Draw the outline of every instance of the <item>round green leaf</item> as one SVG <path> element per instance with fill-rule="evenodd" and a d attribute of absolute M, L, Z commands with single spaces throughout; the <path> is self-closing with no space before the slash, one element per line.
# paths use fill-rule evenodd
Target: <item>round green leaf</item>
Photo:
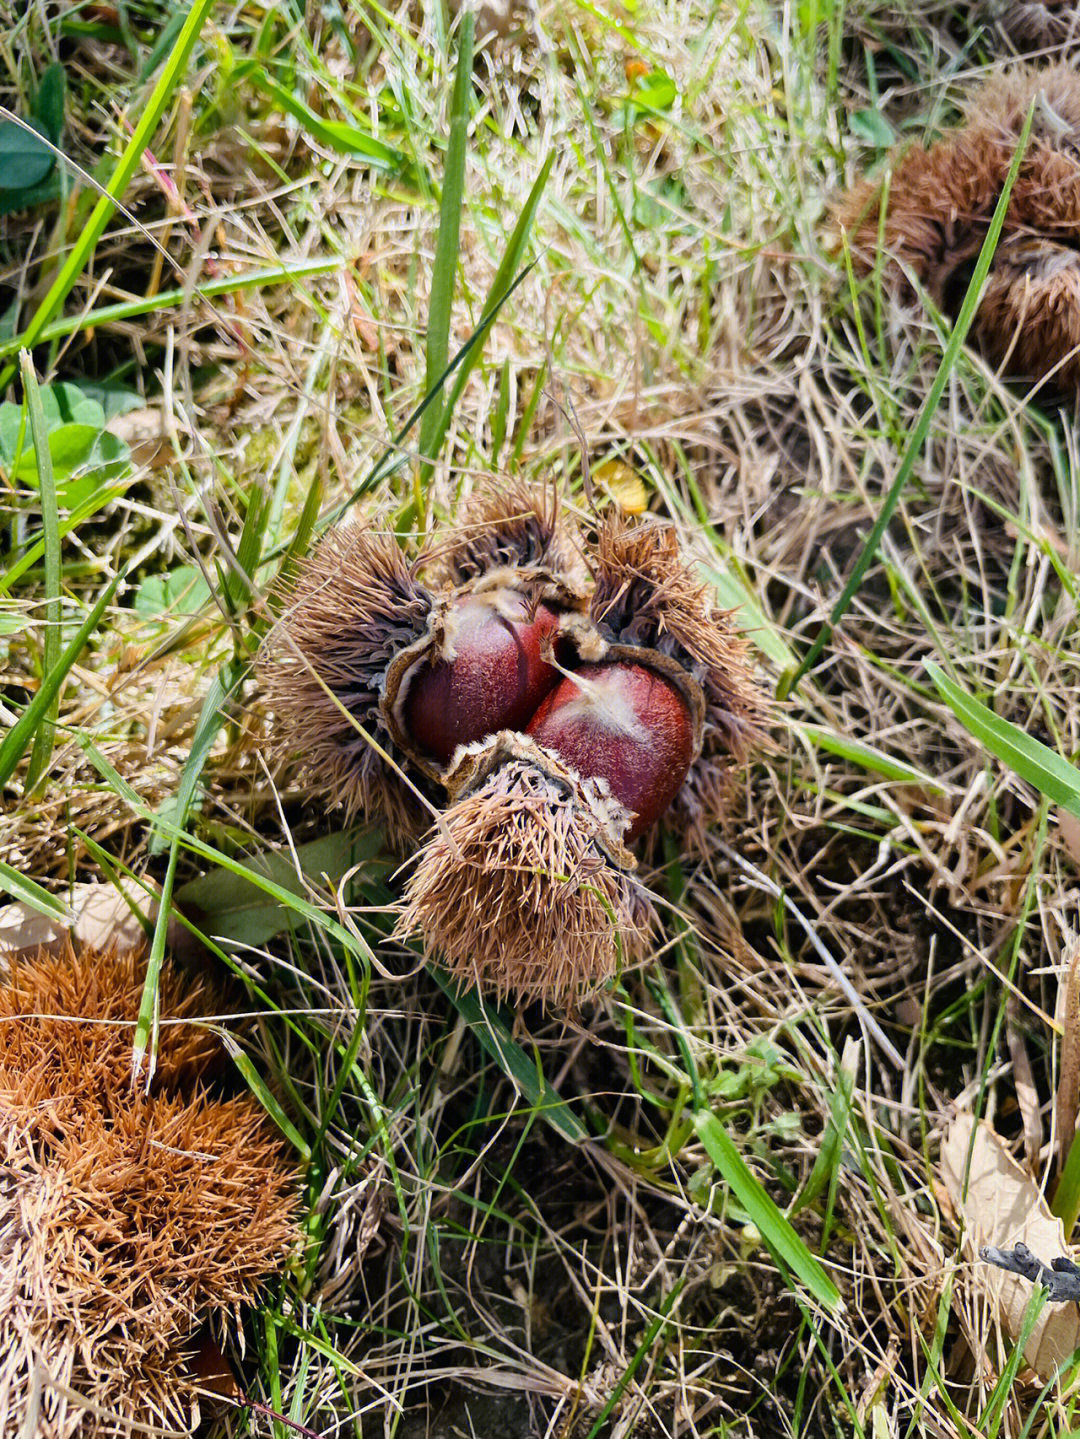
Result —
<path fill-rule="evenodd" d="M 18 191 L 31 189 L 48 177 L 55 165 L 55 156 L 39 135 L 44 133 L 44 127 L 40 121 L 31 119 L 27 123 L 31 130 L 11 121 L 0 122 L 0 190 Z"/>

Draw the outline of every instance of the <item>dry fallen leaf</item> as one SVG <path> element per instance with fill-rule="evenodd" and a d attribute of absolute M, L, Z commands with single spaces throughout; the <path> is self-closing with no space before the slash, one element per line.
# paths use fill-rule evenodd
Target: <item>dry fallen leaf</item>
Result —
<path fill-rule="evenodd" d="M 33 909 L 28 905 L 16 902 L 0 907 L 0 956 L 20 957 L 24 954 L 35 953 L 41 948 L 59 945 L 67 928 L 59 918 L 54 919 Z"/>
<path fill-rule="evenodd" d="M 998 1135 L 984 1121 L 976 1124 L 972 1114 L 960 1112 L 949 1127 L 942 1147 L 940 1165 L 945 1186 L 965 1224 L 964 1246 L 967 1257 L 974 1261 L 971 1281 L 996 1306 L 1006 1331 L 1014 1340 L 1020 1333 L 1033 1288 L 1027 1281 L 978 1260 L 978 1250 L 985 1245 L 1008 1249 L 1020 1241 L 1046 1262 L 1062 1254 L 1076 1255 L 1066 1244 L 1062 1222 L 1051 1214 L 1036 1184 L 1011 1157 Z M 1072 1304 L 1046 1305 L 1029 1339 L 1023 1357 L 1042 1380 L 1048 1379 L 1080 1344 L 1080 1311 Z M 969 1147 L 971 1156 L 966 1193 L 963 1185 Z"/>
<path fill-rule="evenodd" d="M 95 949 L 139 949 L 146 942 L 147 932 L 132 909 L 132 904 L 151 924 L 156 917 L 159 901 L 132 878 L 121 877 L 122 894 L 112 883 L 95 882 L 76 884 L 66 897 L 72 918 L 70 924 L 45 916 L 22 903 L 13 903 L 0 909 L 0 954 L 15 955 L 35 952 L 42 947 L 58 948 L 69 931 L 78 944 Z M 169 949 L 177 948 L 183 932 L 174 919 L 170 924 Z"/>
<path fill-rule="evenodd" d="M 158 468 L 171 462 L 175 455 L 162 408 L 154 406 L 127 411 L 111 418 L 105 428 L 128 445 L 134 464 L 148 468 Z"/>

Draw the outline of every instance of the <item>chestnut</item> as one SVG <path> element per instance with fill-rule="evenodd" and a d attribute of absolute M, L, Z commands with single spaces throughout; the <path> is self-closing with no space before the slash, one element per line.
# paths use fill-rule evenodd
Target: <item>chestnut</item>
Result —
<path fill-rule="evenodd" d="M 611 792 L 633 816 L 624 840 L 633 842 L 662 816 L 682 786 L 695 753 L 694 719 L 690 704 L 678 684 L 647 664 L 624 662 L 582 666 L 545 697 L 526 730 L 543 747 L 557 754 L 580 775 L 606 780 Z"/>
<path fill-rule="evenodd" d="M 468 745 L 502 729 L 521 730 L 560 677 L 557 669 L 545 658 L 559 625 L 559 615 L 550 604 L 539 602 L 531 616 L 525 595 L 512 590 L 499 591 L 494 603 L 488 595 L 466 594 L 453 599 L 445 618 L 447 639 L 443 649 L 431 648 L 402 677 L 398 709 L 404 742 L 444 766 L 460 745 Z"/>
<path fill-rule="evenodd" d="M 275 746 L 283 756 L 299 755 L 316 789 L 343 804 L 349 814 L 381 821 L 392 844 L 403 849 L 427 827 L 455 751 L 504 728 L 521 729 L 560 676 L 552 661 L 562 621 L 581 614 L 587 603 L 580 577 L 561 573 L 575 558 L 574 537 L 555 497 L 514 485 L 465 506 L 465 527 L 434 535 L 430 548 L 410 558 L 391 525 L 352 524 L 329 532 L 302 563 L 260 657 L 260 674 L 276 723 Z"/>
<path fill-rule="evenodd" d="M 709 830 L 727 814 L 733 768 L 761 738 L 768 707 L 750 669 L 746 643 L 730 611 L 718 610 L 672 525 L 649 516 L 632 522 L 614 514 L 606 519 L 599 532 L 595 588 L 590 607 L 591 622 L 607 644 L 605 660 L 648 665 L 674 684 L 693 711 L 695 739 L 689 766 L 664 816 L 668 829 L 700 850 L 706 849 Z"/>

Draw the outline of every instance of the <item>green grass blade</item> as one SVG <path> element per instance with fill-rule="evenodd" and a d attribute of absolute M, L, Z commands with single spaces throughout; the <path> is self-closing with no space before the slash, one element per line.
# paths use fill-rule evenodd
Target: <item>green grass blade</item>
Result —
<path fill-rule="evenodd" d="M 792 729 L 814 746 L 834 755 L 848 764 L 879 774 L 897 783 L 913 784 L 937 793 L 945 793 L 944 786 L 930 775 L 871 745 L 835 733 L 816 725 L 792 721 Z"/>
<path fill-rule="evenodd" d="M 796 671 L 780 689 L 781 699 L 791 693 L 818 658 L 857 591 L 873 559 L 925 443 L 935 414 L 978 307 L 1004 221 L 1013 187 L 1028 143 L 1036 102 L 1032 101 L 1029 111 L 957 319 L 947 343 L 942 360 L 904 451 L 900 464 L 872 530 L 861 551 L 839 598 Z"/>
<path fill-rule="evenodd" d="M 1066 1241 L 1070 1243 L 1080 1212 L 1080 1133 L 1073 1137 L 1065 1165 L 1054 1192 L 1050 1211 L 1062 1220 Z"/>
<path fill-rule="evenodd" d="M 79 657 L 87 641 L 95 629 L 126 572 L 122 571 L 109 584 L 61 656 L 57 664 L 44 676 L 38 691 L 0 744 L 0 787 L 7 783 L 61 690 L 67 675 Z"/>
<path fill-rule="evenodd" d="M 483 350 L 482 342 L 495 317 L 518 282 L 514 277 L 528 242 L 535 216 L 554 161 L 554 152 L 548 154 L 539 172 L 509 240 L 484 304 L 484 315 L 471 338 L 467 352 L 463 346 L 456 381 L 444 408 L 440 413 L 437 425 L 433 425 L 427 453 L 436 454 L 441 446 L 457 403 L 470 375 L 480 360 Z"/>
<path fill-rule="evenodd" d="M 311 1158 L 310 1147 L 288 1117 L 280 1103 L 271 1092 L 247 1054 L 227 1030 L 218 1030 L 226 1049 L 256 1100 L 305 1161 Z"/>
<path fill-rule="evenodd" d="M 180 843 L 179 835 L 186 824 L 205 763 L 225 716 L 226 703 L 239 684 L 242 671 L 238 671 L 227 683 L 221 674 L 216 676 L 206 695 L 173 806 L 171 807 L 174 830 L 169 846 L 168 864 L 161 891 L 160 904 L 151 945 L 133 1043 L 132 1070 L 133 1081 L 138 1081 L 149 1051 L 146 1079 L 148 1086 L 155 1070 L 158 1029 L 158 986 L 168 930 Z M 155 822 L 147 846 L 153 853 L 156 839 L 160 843 L 160 829 Z"/>
<path fill-rule="evenodd" d="M 467 134 L 472 86 L 473 47 L 475 18 L 470 10 L 463 17 L 458 40 L 458 57 L 451 103 L 450 123 L 440 207 L 439 227 L 431 281 L 427 333 L 425 390 L 432 391 L 448 364 L 450 321 L 459 255 L 460 228 L 464 199 Z M 421 482 L 429 475 L 436 451 L 431 448 L 436 439 L 441 417 L 438 407 L 432 407 L 425 414 L 420 430 Z"/>
<path fill-rule="evenodd" d="M 321 117 L 262 70 L 256 70 L 251 76 L 253 83 L 273 100 L 278 109 L 291 115 L 303 128 L 309 136 L 327 148 L 339 153 L 361 156 L 374 169 L 393 172 L 405 169 L 405 157 L 401 151 L 379 140 L 355 123 L 330 120 Z"/>
<path fill-rule="evenodd" d="M 1080 819 L 1080 769 L 1009 721 L 1002 719 L 952 681 L 932 662 L 927 661 L 925 667 L 941 696 L 966 729 L 1000 760 L 1053 802 Z"/>
<path fill-rule="evenodd" d="M 15 348 L 29 348 L 38 343 L 48 322 L 53 319 L 88 262 L 115 208 L 115 201 L 121 197 L 137 168 L 170 99 L 183 78 L 188 60 L 215 0 L 194 0 L 180 33 L 107 185 L 54 281 L 41 301 L 24 333 L 19 338 Z M 15 368 L 12 364 L 0 372 L 0 392 L 10 383 Z"/>
<path fill-rule="evenodd" d="M 0 890 L 10 895 L 13 899 L 50 918 L 55 918 L 66 924 L 71 923 L 71 915 L 63 902 L 12 867 L 0 860 Z"/>
<path fill-rule="evenodd" d="M 730 1188 L 758 1230 L 769 1249 L 827 1311 L 833 1312 L 842 1306 L 840 1296 L 833 1282 L 752 1173 L 718 1118 L 709 1110 L 698 1110 L 694 1116 L 695 1130 L 720 1176 Z"/>
<path fill-rule="evenodd" d="M 603 1407 L 586 1435 L 586 1439 L 598 1439 L 612 1412 L 643 1361 L 648 1354 L 682 1291 L 686 1281 L 684 1277 L 678 1281 L 662 1302 L 657 1313 L 650 1323 L 643 1338 L 627 1368 L 617 1381 Z"/>
<path fill-rule="evenodd" d="M 260 268 L 210 281 L 191 289 L 179 288 L 161 291 L 155 295 L 109 304 L 87 312 L 66 316 L 44 326 L 34 343 L 43 343 L 66 337 L 79 331 L 128 321 L 143 315 L 177 307 L 190 302 L 207 301 L 252 289 L 294 281 L 302 281 L 338 271 L 342 265 L 341 258 L 303 261 L 294 265 Z M 23 336 L 0 342 L 0 357 L 7 357 L 16 353 L 25 343 Z"/>
<path fill-rule="evenodd" d="M 44 555 L 45 625 L 42 648 L 42 675 L 50 673 L 59 661 L 62 641 L 61 584 L 61 549 L 57 495 L 47 429 L 37 379 L 29 351 L 20 352 L 20 364 L 36 462 L 41 509 Z M 24 788 L 29 794 L 47 767 L 54 746 L 60 696 L 58 689 L 35 734 Z"/>
<path fill-rule="evenodd" d="M 431 964 L 429 972 L 460 1013 L 483 1047 L 496 1061 L 538 1114 L 570 1143 L 581 1143 L 589 1137 L 587 1129 L 547 1081 L 538 1065 L 512 1037 L 510 1026 L 497 1008 L 480 1000 L 474 990 L 463 990 L 448 974 Z"/>

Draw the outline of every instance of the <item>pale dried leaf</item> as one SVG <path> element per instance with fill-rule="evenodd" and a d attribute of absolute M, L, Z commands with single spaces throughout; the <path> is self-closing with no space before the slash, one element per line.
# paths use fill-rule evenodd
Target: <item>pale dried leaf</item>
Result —
<path fill-rule="evenodd" d="M 146 407 L 125 412 L 115 416 L 106 425 L 107 430 L 128 445 L 135 464 L 146 468 L 157 468 L 169 463 L 174 457 L 173 447 L 168 431 L 163 410 L 159 407 Z"/>
<path fill-rule="evenodd" d="M 35 953 L 43 947 L 57 946 L 65 934 L 65 927 L 61 921 L 45 915 L 21 902 L 14 902 L 0 908 L 0 955 L 9 958 L 18 958 L 25 954 Z"/>
<path fill-rule="evenodd" d="M 132 905 L 152 924 L 157 914 L 158 900 L 133 879 L 122 877 L 120 883 L 123 892 L 111 883 L 95 882 L 75 884 L 67 898 L 72 919 L 70 925 L 44 915 L 22 903 L 12 903 L 0 909 L 0 954 L 15 956 L 32 954 L 43 947 L 57 949 L 68 931 L 79 945 L 99 950 L 119 949 L 138 950 L 147 942 L 147 932 L 132 909 Z M 170 928 L 170 948 L 176 937 L 173 933 L 175 922 Z"/>
<path fill-rule="evenodd" d="M 1021 1241 L 1046 1262 L 1064 1254 L 1076 1257 L 1066 1245 L 1062 1222 L 1051 1214 L 1036 1184 L 1013 1160 L 999 1137 L 984 1121 L 977 1124 L 969 1111 L 960 1112 L 949 1127 L 942 1146 L 940 1165 L 943 1181 L 965 1225 L 964 1243 L 966 1256 L 973 1261 L 971 1282 L 995 1305 L 1007 1334 L 1014 1339 L 1019 1335 L 1032 1292 L 1031 1285 L 1019 1277 L 979 1261 L 978 1250 L 985 1245 L 1008 1249 Z M 1041 1378 L 1047 1380 L 1080 1344 L 1080 1312 L 1071 1304 L 1046 1306 L 1030 1337 L 1023 1357 Z M 964 1179 L 970 1145 L 971 1157 L 966 1190 Z"/>

